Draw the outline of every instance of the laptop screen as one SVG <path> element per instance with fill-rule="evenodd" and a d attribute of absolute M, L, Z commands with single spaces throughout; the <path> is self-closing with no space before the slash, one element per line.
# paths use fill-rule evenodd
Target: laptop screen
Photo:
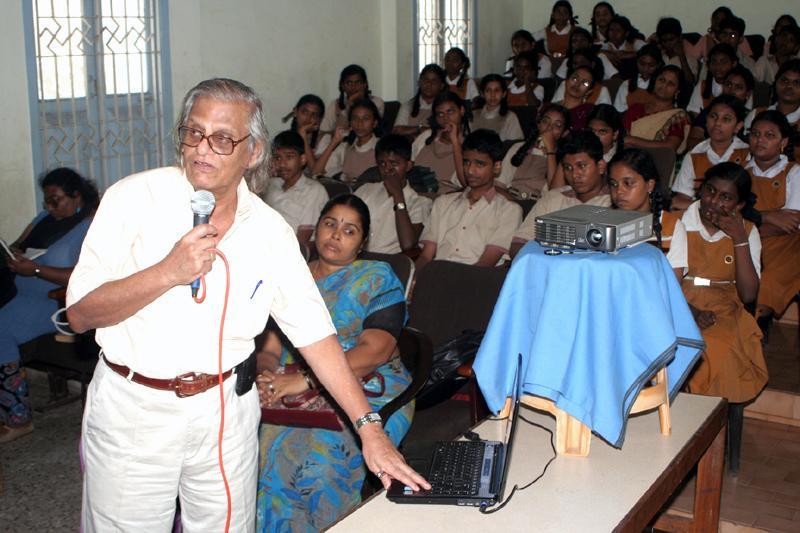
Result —
<path fill-rule="evenodd" d="M 520 399 L 522 392 L 522 355 L 518 353 L 517 369 L 512 400 L 513 406 L 509 417 L 506 421 L 505 452 L 503 471 L 503 475 L 500 486 L 500 491 L 497 497 L 497 501 L 502 501 L 504 491 L 510 466 L 513 442 L 519 417 L 520 405 Z"/>

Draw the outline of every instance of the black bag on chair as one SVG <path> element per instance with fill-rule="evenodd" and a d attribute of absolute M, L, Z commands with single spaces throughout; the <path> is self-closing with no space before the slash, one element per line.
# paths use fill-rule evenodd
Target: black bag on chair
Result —
<path fill-rule="evenodd" d="M 437 404 L 449 398 L 466 383 L 468 379 L 457 376 L 457 370 L 462 364 L 472 361 L 476 355 L 484 335 L 485 331 L 464 330 L 461 334 L 450 340 L 434 351 L 431 371 L 428 380 L 416 398 L 416 409 L 424 409 Z"/>

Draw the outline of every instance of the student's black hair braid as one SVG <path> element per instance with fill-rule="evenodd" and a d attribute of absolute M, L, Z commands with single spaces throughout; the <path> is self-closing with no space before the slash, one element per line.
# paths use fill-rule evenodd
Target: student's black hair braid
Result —
<path fill-rule="evenodd" d="M 345 67 L 340 73 L 339 86 L 339 97 L 337 101 L 337 106 L 340 110 L 344 110 L 346 108 L 347 98 L 343 89 L 342 86 L 346 78 L 354 75 L 358 75 L 363 79 L 366 86 L 365 93 L 365 98 L 369 98 L 371 94 L 368 82 L 367 74 L 364 68 L 359 65 L 352 64 Z"/>
<path fill-rule="evenodd" d="M 507 91 L 507 84 L 505 78 L 498 74 L 488 74 L 482 78 L 479 88 L 480 95 L 476 102 L 476 108 L 481 108 L 485 106 L 485 99 L 482 95 L 490 82 L 496 82 L 500 85 L 501 89 L 504 93 Z M 503 96 L 500 103 L 498 112 L 500 116 L 506 116 L 509 110 L 506 96 Z"/>
<path fill-rule="evenodd" d="M 610 177 L 611 168 L 617 164 L 625 164 L 632 170 L 643 177 L 645 181 L 655 180 L 655 185 L 649 196 L 653 218 L 652 223 L 653 231 L 656 236 L 658 248 L 662 247 L 662 231 L 661 216 L 663 211 L 669 210 L 670 204 L 670 195 L 664 190 L 664 186 L 661 182 L 657 167 L 650 153 L 645 150 L 637 148 L 627 148 L 615 154 L 608 165 L 608 173 Z"/>
<path fill-rule="evenodd" d="M 463 116 L 461 122 L 461 126 L 464 137 L 470 132 L 469 122 L 471 119 L 471 112 L 462 99 L 455 92 L 447 90 L 440 94 L 434 101 L 432 107 L 432 112 L 429 118 L 429 124 L 431 131 L 429 136 L 424 144 L 429 145 L 436 139 L 441 128 L 436 119 L 436 108 L 446 102 L 451 102 L 459 108 L 463 110 Z"/>
<path fill-rule="evenodd" d="M 352 104 L 349 110 L 348 117 L 348 121 L 352 123 L 352 116 L 355 110 L 361 108 L 369 110 L 372 114 L 376 122 L 376 127 L 372 130 L 376 138 L 380 137 L 382 133 L 380 122 L 381 122 L 381 116 L 377 107 L 373 101 L 369 99 L 359 99 Z M 356 135 L 352 128 L 350 132 L 344 140 L 350 145 L 353 145 L 356 140 Z"/>
<path fill-rule="evenodd" d="M 708 55 L 708 62 L 712 62 L 712 57 L 716 55 L 726 55 L 732 62 L 738 64 L 738 57 L 732 46 L 726 43 L 719 43 L 711 49 Z M 704 83 L 702 94 L 703 99 L 707 99 L 712 97 L 713 76 L 710 68 L 707 68 L 707 74 Z"/>
<path fill-rule="evenodd" d="M 419 78 L 430 72 L 435 74 L 440 80 L 443 88 L 446 88 L 447 84 L 447 77 L 446 73 L 442 67 L 436 64 L 427 64 L 422 70 L 419 75 Z M 420 105 L 421 94 L 419 86 L 413 100 L 412 109 L 410 115 L 412 117 L 418 117 L 420 110 Z"/>
<path fill-rule="evenodd" d="M 532 128 L 530 133 L 518 150 L 512 157 L 511 162 L 512 166 L 519 167 L 523 162 L 528 152 L 534 145 L 537 141 L 539 137 L 538 119 L 539 119 L 549 112 L 554 111 L 562 115 L 564 122 L 564 127 L 565 131 L 569 130 L 570 124 L 570 111 L 561 105 L 553 103 L 546 103 L 540 109 L 537 115 L 537 120 Z"/>
<path fill-rule="evenodd" d="M 657 44 L 650 43 L 645 45 L 638 51 L 636 56 L 637 62 L 637 75 L 632 77 L 631 79 L 627 81 L 629 94 L 634 91 L 638 90 L 638 79 L 639 75 L 638 68 L 638 59 L 645 56 L 655 59 L 659 65 L 659 68 L 664 65 L 663 55 Z"/>
<path fill-rule="evenodd" d="M 324 117 L 325 109 L 325 105 L 322 99 L 316 95 L 312 94 L 306 94 L 300 98 L 290 113 L 289 113 L 282 118 L 282 122 L 286 122 L 291 118 L 290 130 L 296 132 L 298 129 L 297 121 L 294 115 L 294 111 L 307 104 L 312 104 L 318 106 L 320 109 L 320 118 Z M 311 132 L 309 139 L 310 146 L 315 149 L 319 135 L 319 129 Z"/>

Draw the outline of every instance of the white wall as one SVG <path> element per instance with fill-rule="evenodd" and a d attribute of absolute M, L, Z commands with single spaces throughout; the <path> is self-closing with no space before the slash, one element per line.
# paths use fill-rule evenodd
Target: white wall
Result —
<path fill-rule="evenodd" d="M 472 58 L 475 65 L 478 76 L 494 73 L 503 74 L 505 62 L 510 54 L 510 38 L 513 32 L 523 27 L 520 23 L 523 19 L 523 3 L 517 0 L 478 0 L 477 7 L 477 49 L 476 58 Z"/>
<path fill-rule="evenodd" d="M 0 70 L 3 76 L 3 96 L 0 100 L 0 236 L 10 242 L 17 238 L 36 212 L 35 205 L 30 122 L 28 91 L 22 23 L 22 2 L 3 2 L 4 11 L 0 21 Z"/>

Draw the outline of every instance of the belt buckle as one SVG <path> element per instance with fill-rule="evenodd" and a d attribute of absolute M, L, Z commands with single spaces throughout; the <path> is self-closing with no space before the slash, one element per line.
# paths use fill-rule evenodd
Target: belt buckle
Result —
<path fill-rule="evenodd" d="M 193 396 L 208 389 L 206 379 L 196 379 L 203 375 L 195 372 L 190 372 L 177 376 L 174 381 L 174 391 L 177 397 L 181 398 Z"/>

